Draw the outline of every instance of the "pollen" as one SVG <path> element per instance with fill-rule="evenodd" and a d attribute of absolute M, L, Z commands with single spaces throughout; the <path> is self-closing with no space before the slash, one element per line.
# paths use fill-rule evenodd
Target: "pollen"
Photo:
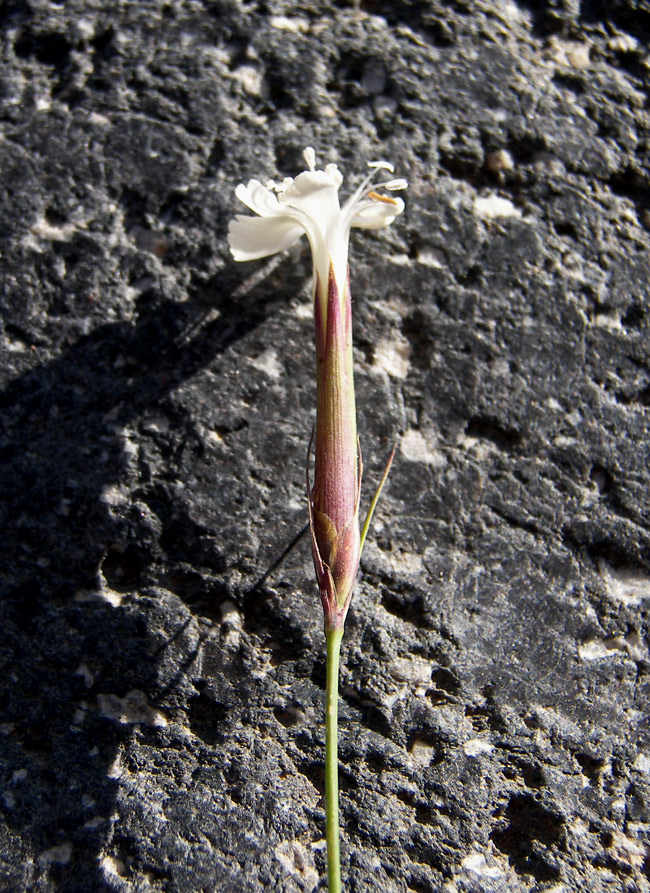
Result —
<path fill-rule="evenodd" d="M 382 195 L 374 191 L 369 191 L 371 192 L 367 193 L 368 198 L 394 206 L 398 205 L 398 202 L 394 199 L 388 196 Z"/>

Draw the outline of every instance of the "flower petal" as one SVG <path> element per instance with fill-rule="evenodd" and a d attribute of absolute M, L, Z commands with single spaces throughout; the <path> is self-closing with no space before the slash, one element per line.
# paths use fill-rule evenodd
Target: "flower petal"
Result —
<path fill-rule="evenodd" d="M 246 184 L 240 183 L 235 190 L 235 194 L 238 199 L 251 210 L 263 217 L 274 215 L 278 213 L 282 213 L 277 197 L 272 191 L 264 186 L 257 179 L 252 179 Z"/>
<path fill-rule="evenodd" d="M 356 213 L 351 222 L 352 227 L 368 229 L 378 229 L 389 225 L 404 209 L 404 202 L 399 198 L 392 198 L 380 201 L 369 199 L 357 204 Z"/>
<path fill-rule="evenodd" d="M 312 205 L 316 200 L 322 207 L 322 212 L 329 217 L 338 216 L 340 209 L 338 197 L 338 182 L 324 171 L 306 171 L 301 173 L 294 179 L 289 187 L 283 190 L 279 197 L 280 204 L 287 204 L 300 210 L 308 209 L 313 217 Z"/>
<path fill-rule="evenodd" d="M 251 217 L 244 215 L 238 215 L 229 223 L 228 240 L 231 253 L 236 261 L 252 260 L 266 257 L 284 250 L 296 243 L 304 233 L 304 227 L 297 223 L 293 219 L 279 216 L 267 217 Z"/>

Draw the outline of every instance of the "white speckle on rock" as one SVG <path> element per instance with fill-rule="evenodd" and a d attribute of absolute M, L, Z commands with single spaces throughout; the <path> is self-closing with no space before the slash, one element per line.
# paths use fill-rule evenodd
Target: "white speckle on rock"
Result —
<path fill-rule="evenodd" d="M 126 772 L 121 761 L 121 755 L 118 751 L 113 761 L 107 768 L 107 777 L 114 780 L 120 779 Z M 93 753 L 98 749 L 94 748 L 90 753 L 91 756 L 96 756 L 97 752 Z"/>
<path fill-rule="evenodd" d="M 283 367 L 277 358 L 277 352 L 272 348 L 268 348 L 255 358 L 252 358 L 250 361 L 253 366 L 266 374 L 270 379 L 278 380 L 281 376 L 283 372 Z"/>
<path fill-rule="evenodd" d="M 479 216 L 485 219 L 491 219 L 507 217 L 521 217 L 521 211 L 509 200 L 492 193 L 486 196 L 477 196 L 474 201 L 473 206 L 474 212 Z"/>
<path fill-rule="evenodd" d="M 638 47 L 638 41 L 632 34 L 619 34 L 607 41 L 607 45 L 609 49 L 615 52 L 630 53 L 636 51 Z"/>
<path fill-rule="evenodd" d="M 225 635 L 225 644 L 229 647 L 238 647 L 241 639 L 243 624 L 241 612 L 237 606 L 230 600 L 225 600 L 220 606 L 221 622 L 223 631 Z"/>
<path fill-rule="evenodd" d="M 409 752 L 414 762 L 419 765 L 424 766 L 428 766 L 435 755 L 435 747 L 428 742 L 417 737 L 413 742 Z"/>
<path fill-rule="evenodd" d="M 39 861 L 47 865 L 56 864 L 68 864 L 71 860 L 73 848 L 70 842 L 65 843 L 55 846 L 46 850 L 40 854 Z"/>
<path fill-rule="evenodd" d="M 618 831 L 613 831 L 611 837 L 611 842 L 608 849 L 614 860 L 621 865 L 625 865 L 634 868 L 641 868 L 650 854 L 650 846 L 644 842 L 635 838 L 632 838 Z"/>
<path fill-rule="evenodd" d="M 498 357 L 491 361 L 490 366 L 491 370 L 497 375 L 504 376 L 509 376 L 511 373 L 511 369 L 509 361 L 502 357 Z"/>
<path fill-rule="evenodd" d="M 113 694 L 99 694 L 97 698 L 99 714 L 122 724 L 137 724 L 141 723 L 154 726 L 163 727 L 167 725 L 167 721 L 162 713 L 149 705 L 143 692 L 133 689 L 122 698 Z"/>
<path fill-rule="evenodd" d="M 596 326 L 607 329 L 611 331 L 619 331 L 624 329 L 619 315 L 615 313 L 600 313 L 595 316 L 593 321 Z"/>
<path fill-rule="evenodd" d="M 128 459 L 132 459 L 138 456 L 139 452 L 139 447 L 137 443 L 129 439 L 125 432 L 122 446 L 125 454 Z"/>
<path fill-rule="evenodd" d="M 294 305 L 293 309 L 296 316 L 302 320 L 311 320 L 313 316 L 313 301 L 304 302 Z"/>
<path fill-rule="evenodd" d="M 122 594 L 110 588 L 104 581 L 102 576 L 100 580 L 100 585 L 98 589 L 90 591 L 88 590 L 78 590 L 75 594 L 75 601 L 82 602 L 94 602 L 101 601 L 106 602 L 114 607 L 119 607 L 122 603 L 124 598 Z"/>
<path fill-rule="evenodd" d="M 297 840 L 283 841 L 275 848 L 275 855 L 278 860 L 290 874 L 299 879 L 301 890 L 312 891 L 316 889 L 319 883 L 319 876 L 316 870 L 312 852 Z"/>
<path fill-rule="evenodd" d="M 142 430 L 148 433 L 167 433 L 170 429 L 170 421 L 166 416 L 160 415 L 148 417 L 142 424 Z"/>
<path fill-rule="evenodd" d="M 84 39 L 89 40 L 93 38 L 95 34 L 95 26 L 92 20 L 82 17 L 76 21 L 76 26 Z"/>
<path fill-rule="evenodd" d="M 119 607 L 123 601 L 123 595 L 120 593 L 108 587 L 104 586 L 97 594 L 101 600 L 106 601 L 114 607 Z"/>
<path fill-rule="evenodd" d="M 407 377 L 410 367 L 411 346 L 407 340 L 397 335 L 391 339 L 380 339 L 374 347 L 372 370 L 377 371 L 382 371 L 394 378 L 403 379 Z"/>
<path fill-rule="evenodd" d="M 50 223 L 43 217 L 39 217 L 34 223 L 31 228 L 31 232 L 39 238 L 55 242 L 60 242 L 69 240 L 74 234 L 76 228 L 74 224 L 68 223 L 61 226 L 54 225 Z"/>
<path fill-rule="evenodd" d="M 601 659 L 603 657 L 607 656 L 607 651 L 602 640 L 591 640 L 582 644 L 578 648 L 578 654 L 583 661 L 589 661 Z"/>
<path fill-rule="evenodd" d="M 212 429 L 202 428 L 202 434 L 208 443 L 209 443 L 214 447 L 219 447 L 223 445 L 224 440 L 222 436 L 218 431 Z"/>
<path fill-rule="evenodd" d="M 584 661 L 590 661 L 597 660 L 608 657 L 618 652 L 624 651 L 626 647 L 623 637 L 614 637 L 606 639 L 592 639 L 580 645 L 578 651 L 580 658 Z"/>
<path fill-rule="evenodd" d="M 426 688 L 430 685 L 432 676 L 433 662 L 413 657 L 411 658 L 398 658 L 392 661 L 388 668 L 390 674 L 395 680 L 413 685 L 418 689 L 422 688 Z"/>
<path fill-rule="evenodd" d="M 475 738 L 468 741 L 463 745 L 463 751 L 467 756 L 474 757 L 494 751 L 494 745 L 484 739 Z"/>
<path fill-rule="evenodd" d="M 125 878 L 127 873 L 125 864 L 118 858 L 106 855 L 100 858 L 100 867 L 104 874 L 111 878 Z"/>
<path fill-rule="evenodd" d="M 471 853 L 462 860 L 461 864 L 461 868 L 480 876 L 494 878 L 501 877 L 504 873 L 496 866 L 489 866 L 486 861 L 485 856 L 481 853 Z"/>
<path fill-rule="evenodd" d="M 589 832 L 589 825 L 582 818 L 578 817 L 572 822 L 570 828 L 571 832 L 576 836 L 582 836 Z"/>
<path fill-rule="evenodd" d="M 650 774 L 650 754 L 640 752 L 636 757 L 633 765 L 635 769 L 646 774 Z"/>
<path fill-rule="evenodd" d="M 421 246 L 416 252 L 415 258 L 416 262 L 428 267 L 440 269 L 446 265 L 446 259 L 443 251 L 439 249 L 429 246 Z"/>
<path fill-rule="evenodd" d="M 379 548 L 374 541 L 370 540 L 365 544 L 364 554 L 373 565 L 380 569 L 382 573 L 388 572 L 398 576 L 413 579 L 421 579 L 423 573 L 425 572 L 422 555 L 403 548 L 398 548 L 387 551 Z M 372 526 L 376 530 L 380 529 L 376 524 Z M 394 615 L 390 615 L 394 619 Z"/>
<path fill-rule="evenodd" d="M 294 34 L 307 33 L 310 27 L 309 22 L 306 18 L 300 17 L 288 17 L 280 15 L 270 17 L 269 22 L 272 28 Z"/>
<path fill-rule="evenodd" d="M 81 663 L 77 668 L 73 674 L 83 677 L 84 683 L 87 689 L 93 686 L 94 680 L 94 676 L 85 663 Z"/>
<path fill-rule="evenodd" d="M 257 66 L 251 65 L 241 65 L 233 72 L 234 76 L 241 84 L 245 92 L 250 96 L 255 97 L 262 97 L 266 91 L 262 72 Z"/>
<path fill-rule="evenodd" d="M 514 25 L 520 23 L 524 18 L 523 10 L 515 3 L 511 0 L 507 0 L 501 5 L 500 10 L 497 6 L 497 14 L 501 19 Z"/>
<path fill-rule="evenodd" d="M 489 458 L 491 454 L 498 452 L 498 448 L 495 443 L 487 439 L 482 439 L 474 437 L 461 433 L 456 442 L 460 448 L 472 452 L 475 457 L 480 461 L 484 461 Z"/>
<path fill-rule="evenodd" d="M 606 562 L 602 560 L 599 564 L 599 570 L 607 589 L 608 594 L 617 601 L 627 605 L 635 605 L 640 604 L 642 600 L 650 598 L 650 575 L 638 569 L 627 567 L 615 568 Z"/>
<path fill-rule="evenodd" d="M 408 429 L 402 436 L 400 440 L 400 452 L 407 460 L 427 464 L 440 469 L 446 465 L 446 459 L 443 453 L 436 449 L 436 441 L 431 433 L 427 439 L 418 429 Z"/>
<path fill-rule="evenodd" d="M 221 618 L 221 622 L 223 625 L 236 626 L 242 627 L 242 616 L 238 607 L 230 600 L 224 600 L 219 607 Z"/>
<path fill-rule="evenodd" d="M 624 637 L 625 647 L 633 660 L 637 661 L 648 660 L 648 648 L 644 640 L 636 630 L 630 630 Z"/>
<path fill-rule="evenodd" d="M 567 436 L 559 436 L 553 438 L 553 444 L 558 447 L 568 447 L 573 445 L 577 443 L 576 438 Z"/>
<path fill-rule="evenodd" d="M 89 116 L 89 123 L 101 127 L 108 127 L 112 125 L 112 122 L 110 118 L 97 112 L 91 112 Z"/>
<path fill-rule="evenodd" d="M 513 157 L 506 149 L 499 149 L 489 154 L 486 159 L 486 166 L 487 170 L 493 173 L 500 173 L 506 171 L 512 171 L 515 166 Z"/>
<path fill-rule="evenodd" d="M 583 42 L 563 40 L 553 36 L 550 41 L 550 52 L 551 58 L 556 64 L 567 67 L 578 69 L 583 69 L 588 68 L 591 62 L 590 55 L 591 44 Z"/>
<path fill-rule="evenodd" d="M 9 353 L 23 353 L 29 349 L 29 345 L 18 336 L 12 336 L 9 332 L 5 336 L 6 349 Z"/>
<path fill-rule="evenodd" d="M 100 496 L 100 501 L 105 504 L 115 506 L 126 504 L 129 500 L 128 490 L 117 485 L 113 485 L 111 486 L 105 486 L 102 490 Z"/>

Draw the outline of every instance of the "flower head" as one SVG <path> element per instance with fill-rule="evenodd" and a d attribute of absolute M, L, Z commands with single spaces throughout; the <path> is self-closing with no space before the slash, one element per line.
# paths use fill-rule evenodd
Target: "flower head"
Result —
<path fill-rule="evenodd" d="M 305 233 L 311 246 L 314 272 L 314 301 L 317 371 L 317 407 L 315 437 L 314 484 L 307 487 L 313 555 L 327 629 L 342 628 L 351 597 L 361 553 L 359 522 L 360 476 L 353 377 L 352 322 L 347 257 L 350 228 L 379 229 L 391 223 L 404 210 L 404 202 L 391 194 L 407 187 L 403 178 L 377 182 L 379 172 L 395 170 L 386 160 L 369 163 L 370 172 L 349 199 L 341 206 L 338 194 L 343 178 L 335 163 L 326 165 L 324 170 L 317 169 L 314 148 L 306 148 L 303 155 L 309 169 L 280 183 L 269 181 L 266 186 L 254 179 L 236 187 L 236 197 L 257 216 L 237 215 L 230 225 L 228 236 L 231 253 L 238 262 L 261 258 L 289 248 Z"/>
<path fill-rule="evenodd" d="M 408 185 L 404 179 L 393 179 L 380 183 L 373 182 L 380 170 L 394 172 L 393 166 L 384 160 L 370 163 L 371 171 L 354 193 L 341 207 L 338 194 L 343 178 L 336 164 L 327 164 L 324 170 L 317 170 L 314 148 L 308 147 L 303 153 L 308 169 L 294 178 L 286 178 L 280 184 L 270 180 L 266 186 L 254 179 L 238 185 L 235 191 L 237 198 L 258 216 L 237 215 L 230 225 L 228 236 L 231 253 L 236 261 L 254 260 L 274 254 L 290 247 L 304 234 L 309 238 L 315 272 L 320 282 L 327 282 L 331 264 L 338 284 L 342 292 L 347 269 L 347 253 L 349 234 L 351 227 L 379 229 L 391 223 L 404 209 L 403 200 L 386 194 L 404 189 Z"/>

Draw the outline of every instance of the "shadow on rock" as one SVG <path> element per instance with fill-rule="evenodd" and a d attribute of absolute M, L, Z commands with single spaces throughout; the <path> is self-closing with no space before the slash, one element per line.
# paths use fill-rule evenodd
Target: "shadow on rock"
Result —
<path fill-rule="evenodd" d="M 109 837 L 117 787 L 115 763 L 120 745 L 143 718 L 129 701 L 155 702 L 158 682 L 155 652 L 142 606 L 120 599 L 120 590 L 137 589 L 155 545 L 141 540 L 142 525 L 130 520 L 128 504 L 120 514 L 112 513 L 106 494 L 122 480 L 129 461 L 121 434 L 124 426 L 164 399 L 171 390 L 265 318 L 264 304 L 253 292 L 187 337 L 191 305 L 171 303 L 142 307 L 138 323 L 106 324 L 55 359 L 28 372 L 0 394 L 2 478 L 0 485 L 2 528 L 1 586 L 2 732 L 5 774 L 2 785 L 10 835 L 15 832 L 15 862 L 2 868 L 11 889 L 29 889 L 45 869 L 59 889 L 98 890 L 106 886 L 100 863 L 102 848 Z M 26 839 L 40 856 L 36 864 L 20 855 Z M 230 296 L 232 283 L 215 282 L 212 291 Z"/>

